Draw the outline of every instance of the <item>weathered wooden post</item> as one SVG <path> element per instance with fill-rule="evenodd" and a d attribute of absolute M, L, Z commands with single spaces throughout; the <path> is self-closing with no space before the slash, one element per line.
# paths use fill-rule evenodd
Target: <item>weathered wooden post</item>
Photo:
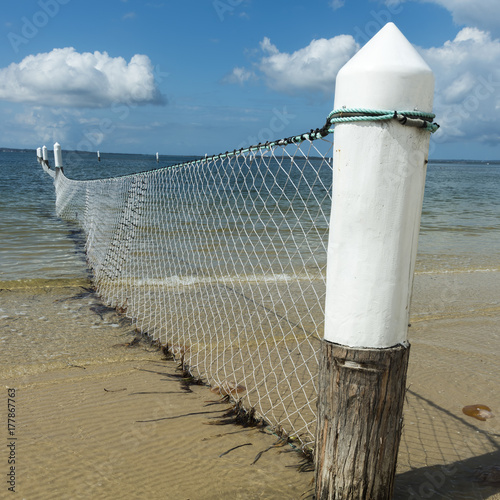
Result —
<path fill-rule="evenodd" d="M 316 499 L 388 499 L 392 496 L 397 456 L 402 428 L 402 417 L 409 349 L 407 338 L 409 308 L 418 238 L 430 134 L 424 129 L 404 126 L 395 120 L 340 123 L 335 126 L 334 143 L 332 208 L 328 254 L 325 331 L 320 362 L 317 435 L 315 455 L 316 465 Z M 337 77 L 334 109 L 417 110 L 428 113 L 432 110 L 434 79 L 431 70 L 394 24 L 390 22 L 366 44 L 339 72 Z"/>

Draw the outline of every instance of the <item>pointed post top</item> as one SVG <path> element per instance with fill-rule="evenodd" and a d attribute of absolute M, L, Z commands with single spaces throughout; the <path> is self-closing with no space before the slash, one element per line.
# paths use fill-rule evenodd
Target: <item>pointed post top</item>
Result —
<path fill-rule="evenodd" d="M 334 108 L 364 108 L 398 110 L 411 110 L 416 109 L 427 112 L 431 112 L 432 108 L 434 88 L 434 77 L 432 71 L 417 51 L 401 32 L 394 23 L 389 22 L 341 68 L 337 76 Z"/>

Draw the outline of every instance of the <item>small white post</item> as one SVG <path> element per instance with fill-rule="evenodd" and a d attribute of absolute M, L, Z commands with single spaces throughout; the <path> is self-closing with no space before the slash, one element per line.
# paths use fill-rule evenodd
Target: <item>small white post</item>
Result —
<path fill-rule="evenodd" d="M 98 161 L 101 161 L 100 154 L 99 150 L 98 152 L 97 150 L 97 157 Z"/>
<path fill-rule="evenodd" d="M 48 158 L 48 154 L 46 146 L 44 145 L 42 148 L 42 157 L 43 161 L 47 167 L 48 165 L 49 167 Z"/>
<path fill-rule="evenodd" d="M 159 163 L 159 154 L 160 153 L 156 152 L 156 162 Z"/>
<path fill-rule="evenodd" d="M 396 120 L 340 123 L 335 126 L 333 164 L 332 208 L 328 249 L 324 339 L 320 359 L 317 439 L 316 444 L 316 499 L 391 498 L 401 431 L 409 347 L 407 340 L 408 319 L 423 196 L 430 134 L 426 130 L 402 125 Z M 387 23 L 337 74 L 334 109 L 361 108 L 379 110 L 432 112 L 434 78 L 431 69 L 393 23 Z"/>
<path fill-rule="evenodd" d="M 36 151 L 37 157 L 37 161 L 41 164 L 43 158 L 42 155 L 42 148 L 40 147 L 38 147 Z"/>
<path fill-rule="evenodd" d="M 54 145 L 54 160 L 55 168 L 62 168 L 63 164 L 62 163 L 62 152 L 60 144 L 57 141 Z"/>

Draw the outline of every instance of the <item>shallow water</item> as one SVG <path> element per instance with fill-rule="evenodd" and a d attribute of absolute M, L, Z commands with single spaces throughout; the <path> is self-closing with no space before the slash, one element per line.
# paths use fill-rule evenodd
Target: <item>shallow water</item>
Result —
<path fill-rule="evenodd" d="M 500 379 L 498 358 L 500 291 L 500 203 L 498 196 L 500 165 L 439 163 L 429 165 L 421 229 L 410 333 L 412 348 L 409 377 L 410 388 L 405 411 L 405 428 L 399 459 L 396 498 L 488 498 L 499 490 L 474 480 L 475 469 L 499 463 L 498 424 L 495 418 L 484 422 L 468 421 L 461 409 L 468 404 L 485 403 L 499 415 L 498 383 Z M 82 288 L 90 285 L 80 234 L 72 225 L 56 217 L 54 211 L 55 198 L 52 182 L 36 162 L 34 153 L 0 153 L 0 166 L 6 182 L 0 185 L 0 324 L 0 378 L 35 386 L 40 377 L 55 376 L 69 368 L 78 372 L 85 366 L 108 371 L 111 366 L 151 359 L 151 352 L 113 347 L 130 341 L 135 334 L 134 325 L 105 307 L 94 294 Z M 105 155 L 99 165 L 91 156 L 74 158 L 65 171 L 67 175 L 82 178 L 123 174 L 157 167 L 154 157 Z M 71 481 L 81 489 L 81 462 L 77 460 L 78 472 Z M 250 287 L 266 282 L 266 276 L 256 276 Z M 116 442 L 117 452 L 123 453 L 123 443 Z M 280 278 L 286 282 L 290 277 L 284 273 Z M 59 468 L 61 463 L 54 459 L 52 465 Z M 51 490 L 48 484 L 41 497 Z"/>
<path fill-rule="evenodd" d="M 91 312 L 93 298 L 87 295 L 59 304 L 55 315 L 44 313 L 51 289 L 90 287 L 90 276 L 86 265 L 81 230 L 54 215 L 55 193 L 51 178 L 44 173 L 36 161 L 35 153 L 0 153 L 0 166 L 4 181 L 0 186 L 0 288 L 9 291 L 0 301 L 0 321 L 2 326 L 0 360 L 4 367 L 30 364 L 32 370 L 42 369 L 45 363 L 57 364 L 66 354 L 55 355 L 46 334 L 52 331 L 51 339 L 56 338 L 54 326 L 61 321 L 74 324 L 72 331 L 60 336 L 60 342 L 69 346 L 61 351 L 76 358 L 80 357 L 100 359 L 98 330 L 105 320 Z M 422 218 L 411 318 L 412 322 L 459 316 L 470 311 L 498 308 L 500 299 L 498 272 L 500 268 L 500 200 L 497 193 L 500 182 L 500 164 L 442 162 L 429 164 Z M 92 155 L 70 154 L 64 159 L 66 176 L 82 179 L 124 175 L 134 172 L 158 168 L 185 160 L 177 157 L 166 157 L 158 165 L 154 158 L 141 155 L 103 155 L 100 163 Z M 268 277 L 264 274 L 248 275 L 240 290 L 262 288 L 272 301 L 270 287 L 279 291 L 281 282 L 291 287 L 290 280 L 295 280 L 300 290 L 300 275 L 295 274 L 293 263 L 279 263 L 279 269 Z M 151 282 L 145 274 L 138 286 L 159 288 L 196 283 L 211 286 L 211 276 L 179 276 L 175 273 L 160 282 Z M 308 291 L 313 302 L 316 296 L 324 296 L 322 277 Z M 327 257 L 316 249 L 314 257 L 320 264 Z M 329 184 L 324 171 L 322 184 L 314 187 L 319 191 Z M 319 270 L 303 266 L 301 272 L 313 274 Z M 328 217 L 329 206 L 317 207 Z M 326 242 L 327 231 L 314 233 L 324 236 Z M 261 220 L 263 228 L 271 221 Z M 25 318 L 38 318 L 29 324 Z M 228 285 L 233 286 L 230 275 Z M 89 330 L 93 336 L 89 343 Z M 128 324 L 128 332 L 134 329 Z"/>
<path fill-rule="evenodd" d="M 416 269 L 417 273 L 465 272 L 500 269 L 500 200 L 498 196 L 500 185 L 500 164 L 456 162 L 429 163 L 427 176 Z M 0 288 L 14 287 L 14 281 L 23 281 L 23 287 L 38 286 L 37 280 L 66 280 L 70 286 L 76 280 L 87 279 L 88 275 L 80 244 L 81 238 L 75 227 L 55 216 L 55 194 L 51 178 L 44 173 L 36 161 L 35 153 L 0 153 L 0 170 L 2 177 L 0 188 Z M 68 177 L 81 179 L 122 175 L 169 165 L 186 159 L 177 157 L 164 157 L 158 165 L 154 158 L 142 155 L 102 155 L 102 161 L 98 163 L 93 155 L 69 154 L 65 172 Z M 326 205 L 320 208 L 328 215 L 330 207 Z M 269 223 L 262 219 L 263 228 Z M 318 260 L 323 259 L 319 251 Z M 323 234 L 326 242 L 327 231 Z M 328 185 L 328 178 L 323 181 Z"/>

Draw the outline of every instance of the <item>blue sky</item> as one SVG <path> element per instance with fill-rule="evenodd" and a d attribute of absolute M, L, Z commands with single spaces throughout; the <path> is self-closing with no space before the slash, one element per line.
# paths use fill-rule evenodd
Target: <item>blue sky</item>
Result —
<path fill-rule="evenodd" d="M 431 158 L 500 159 L 500 11 L 497 0 L 317 0 L 305 1 L 235 0 L 150 0 L 28 0 L 4 2 L 0 30 L 0 147 L 29 148 L 60 142 L 65 149 L 117 152 L 193 155 L 214 154 L 254 143 L 298 134 L 323 125 L 333 105 L 336 75 L 341 66 L 387 22 L 393 21 L 429 64 L 436 76 L 435 112 L 442 128 L 432 137 Z"/>

